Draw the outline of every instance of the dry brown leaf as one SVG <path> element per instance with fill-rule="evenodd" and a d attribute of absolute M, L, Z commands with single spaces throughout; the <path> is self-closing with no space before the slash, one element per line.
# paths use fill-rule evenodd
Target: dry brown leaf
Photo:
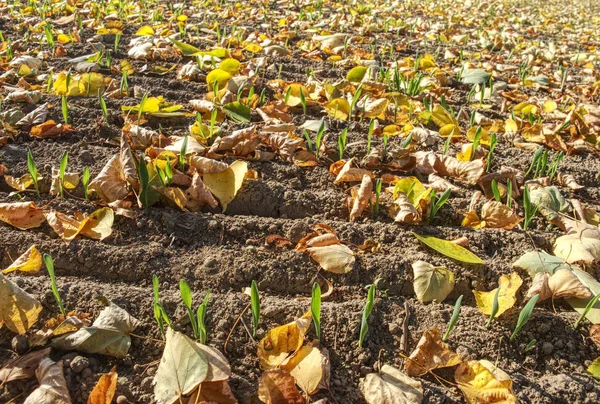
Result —
<path fill-rule="evenodd" d="M 516 397 L 512 389 L 512 382 L 508 374 L 495 366 L 491 362 L 484 360 L 477 361 L 476 360 L 461 363 L 457 368 L 455 372 L 455 379 L 459 387 L 463 393 L 468 404 L 488 404 L 499 403 L 506 404 L 517 403 Z"/>
<path fill-rule="evenodd" d="M 423 399 L 423 390 L 421 382 L 411 378 L 397 369 L 386 364 L 382 366 L 380 372 L 368 374 L 361 383 L 360 387 L 367 404 L 420 404 Z"/>
<path fill-rule="evenodd" d="M 71 400 L 64 376 L 63 371 L 63 361 L 55 362 L 48 358 L 44 358 L 36 371 L 36 377 L 41 385 L 29 395 L 23 404 L 71 404 Z"/>
<path fill-rule="evenodd" d="M 88 404 L 111 404 L 116 391 L 118 375 L 116 371 L 116 367 L 113 367 L 110 372 L 101 376 L 93 390 L 91 392 L 88 398 Z"/>
<path fill-rule="evenodd" d="M 591 339 L 598 348 L 600 348 L 600 324 L 592 324 L 590 327 L 589 331 L 589 335 Z"/>
<path fill-rule="evenodd" d="M 307 249 L 311 256 L 324 270 L 335 273 L 346 273 L 351 271 L 355 262 L 355 258 L 353 252 L 346 246 L 342 244 L 331 245 L 318 247 L 309 247 Z"/>
<path fill-rule="evenodd" d="M 421 218 L 419 213 L 417 210 L 404 193 L 398 193 L 398 198 L 394 202 L 394 207 L 395 213 L 392 213 L 396 222 L 406 224 L 412 224 L 420 222 Z"/>
<path fill-rule="evenodd" d="M 238 402 L 233 393 L 227 381 L 225 379 L 220 381 L 204 381 L 200 384 L 199 388 L 194 391 L 189 398 L 182 400 L 184 404 L 237 404 Z"/>
<path fill-rule="evenodd" d="M 416 348 L 411 354 L 406 362 L 406 372 L 408 376 L 421 376 L 434 369 L 455 366 L 461 362 L 460 357 L 454 352 L 450 348 L 447 344 L 442 341 L 439 329 L 435 327 L 424 332 Z"/>
<path fill-rule="evenodd" d="M 306 314 L 292 322 L 269 330 L 265 336 L 259 343 L 257 355 L 259 357 L 261 369 L 271 369 L 278 366 L 291 355 L 295 354 L 303 345 L 305 335 L 311 323 L 312 318 L 309 311 Z"/>
<path fill-rule="evenodd" d="M 196 169 L 199 173 L 204 174 L 215 174 L 223 172 L 229 168 L 229 164 L 212 159 L 199 156 L 190 156 L 189 160 L 189 164 Z"/>
<path fill-rule="evenodd" d="M 264 404 L 301 404 L 305 402 L 305 400 L 296 388 L 294 379 L 287 371 L 280 369 L 273 369 L 264 372 L 259 381 L 258 397 Z"/>
<path fill-rule="evenodd" d="M 109 203 L 125 199 L 129 192 L 127 186 L 127 181 L 125 180 L 121 165 L 120 156 L 117 154 L 112 157 L 97 176 L 89 183 L 89 190 L 97 193 L 100 198 Z"/>
<path fill-rule="evenodd" d="M 69 132 L 73 130 L 71 125 L 65 124 L 56 124 L 56 122 L 52 120 L 48 120 L 42 124 L 38 125 L 32 127 L 30 132 L 31 136 L 36 138 L 43 139 L 57 137 L 61 135 L 66 132 Z"/>
<path fill-rule="evenodd" d="M 213 209 L 218 208 L 218 202 L 204 183 L 198 173 L 195 173 L 192 179 L 192 183 L 185 193 L 186 198 L 187 200 L 185 206 L 189 210 L 194 212 L 199 211 L 206 205 Z"/>
<path fill-rule="evenodd" d="M 573 175 L 569 174 L 563 174 L 559 172 L 557 175 L 556 180 L 560 185 L 568 188 L 573 190 L 577 190 L 585 188 L 585 187 L 577 183 Z"/>
<path fill-rule="evenodd" d="M 40 350 L 31 352 L 25 355 L 9 361 L 0 369 L 0 383 L 3 384 L 10 381 L 23 379 L 27 379 L 33 376 L 41 361 L 49 356 L 51 348 L 47 348 Z"/>
<path fill-rule="evenodd" d="M 0 175 L 6 175 L 9 171 L 7 167 L 1 164 L 0 165 Z"/>
<path fill-rule="evenodd" d="M 127 141 L 125 133 L 122 133 L 121 140 L 119 158 L 120 159 L 121 171 L 124 179 L 136 190 L 139 186 L 139 182 L 136 164 L 134 160 L 130 145 Z"/>
<path fill-rule="evenodd" d="M 539 294 L 539 302 L 548 298 L 558 299 L 559 298 L 568 298 L 572 297 L 585 299 L 592 296 L 590 291 L 569 268 L 557 269 L 552 275 L 546 272 L 538 272 L 535 276 L 532 285 L 527 293 L 527 297 L 530 298 L 536 294 Z"/>
<path fill-rule="evenodd" d="M 373 184 L 371 179 L 368 175 L 364 175 L 359 189 L 353 197 L 352 208 L 350 214 L 350 222 L 359 217 L 360 217 L 365 208 L 369 205 L 369 202 L 372 196 Z"/>
<path fill-rule="evenodd" d="M 18 178 L 16 178 L 8 175 L 4 176 L 6 182 L 9 186 L 18 191 L 24 191 L 33 184 L 33 180 L 30 174 L 25 174 Z M 43 178 L 38 175 L 38 182 Z"/>
<path fill-rule="evenodd" d="M 518 216 L 513 210 L 503 203 L 495 201 L 487 201 L 483 206 L 481 210 L 481 217 L 480 219 L 474 211 L 469 211 L 466 215 L 462 223 L 463 227 L 480 228 L 486 227 L 489 228 L 502 228 L 508 230 L 510 230 L 519 224 L 523 219 Z"/>
<path fill-rule="evenodd" d="M 352 164 L 356 158 L 351 158 L 350 160 L 346 161 L 344 165 L 340 170 L 335 180 L 334 179 L 334 184 L 338 184 L 342 182 L 357 182 L 361 181 L 365 174 L 372 179 L 374 178 L 374 174 L 368 170 L 357 168 L 351 168 Z"/>
<path fill-rule="evenodd" d="M 280 367 L 289 372 L 295 380 L 296 383 L 306 395 L 311 395 L 322 389 L 329 389 L 330 369 L 329 354 L 325 348 L 319 347 L 319 341 L 315 341 L 303 347 Z"/>
<path fill-rule="evenodd" d="M 83 235 L 89 238 L 100 240 L 107 238 L 112 232 L 112 227 L 114 220 L 114 211 L 110 208 L 101 208 L 89 215 L 85 216 L 79 212 L 75 212 L 75 216 L 68 215 L 55 211 L 43 212 L 49 224 L 62 239 L 68 241 L 72 240 L 79 234 Z"/>
<path fill-rule="evenodd" d="M 12 203 L 0 203 L 0 220 L 22 230 L 39 227 L 45 220 L 45 219 L 42 209 L 35 206 L 34 202 L 16 202 Z"/>
<path fill-rule="evenodd" d="M 176 187 L 154 186 L 153 188 L 163 197 L 163 201 L 169 206 L 178 208 L 185 211 L 186 209 L 187 199 L 186 195 L 182 189 Z"/>

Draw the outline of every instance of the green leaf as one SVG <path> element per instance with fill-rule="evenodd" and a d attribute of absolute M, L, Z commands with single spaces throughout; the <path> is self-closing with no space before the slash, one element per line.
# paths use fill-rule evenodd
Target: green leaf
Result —
<path fill-rule="evenodd" d="M 461 79 L 462 83 L 467 84 L 482 84 L 488 81 L 491 74 L 487 72 L 483 69 L 468 69 L 463 72 Z"/>
<path fill-rule="evenodd" d="M 414 275 L 414 289 L 418 300 L 422 303 L 430 302 L 434 300 L 442 302 L 454 288 L 455 279 L 454 274 L 445 267 L 441 266 L 436 267 L 431 264 L 424 261 L 417 261 L 412 264 Z"/>
<path fill-rule="evenodd" d="M 571 298 L 565 299 L 571 306 L 576 311 L 581 314 L 585 311 L 588 303 L 592 298 L 600 293 L 600 283 L 590 274 L 576 267 L 572 267 L 573 271 L 582 283 L 589 288 L 593 295 L 589 298 Z M 597 301 L 589 311 L 586 316 L 587 319 L 594 324 L 600 323 L 600 301 Z"/>
<path fill-rule="evenodd" d="M 192 294 L 191 289 L 189 285 L 185 280 L 181 279 L 180 282 L 180 294 L 185 305 L 188 309 L 191 309 L 192 303 Z"/>
<path fill-rule="evenodd" d="M 200 53 L 202 51 L 201 50 L 189 44 L 172 39 L 170 39 L 177 48 L 181 51 L 184 56 L 192 56 Z"/>
<path fill-rule="evenodd" d="M 241 103 L 236 101 L 237 102 L 232 102 L 227 104 L 222 107 L 225 114 L 231 119 L 236 122 L 241 123 L 246 123 L 250 122 L 251 114 L 251 110 L 245 105 Z"/>
<path fill-rule="evenodd" d="M 587 372 L 597 379 L 600 379 L 600 357 L 595 359 L 587 369 Z"/>
<path fill-rule="evenodd" d="M 354 82 L 358 82 L 362 81 L 366 73 L 367 69 L 367 67 L 363 66 L 357 66 L 353 68 L 347 73 L 346 79 L 349 81 Z"/>
<path fill-rule="evenodd" d="M 430 236 L 422 236 L 413 232 L 412 234 L 419 240 L 427 246 L 448 257 L 463 262 L 473 264 L 484 264 L 484 261 L 468 250 L 458 245 L 445 240 Z"/>
<path fill-rule="evenodd" d="M 545 272 L 552 274 L 557 270 L 562 269 L 569 269 L 572 267 L 562 258 L 551 255 L 544 251 L 531 251 L 526 253 L 513 263 L 511 267 L 526 270 L 532 278 L 538 273 Z"/>

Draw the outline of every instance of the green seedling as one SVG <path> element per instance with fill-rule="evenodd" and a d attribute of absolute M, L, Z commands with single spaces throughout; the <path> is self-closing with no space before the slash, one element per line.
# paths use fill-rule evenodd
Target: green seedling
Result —
<path fill-rule="evenodd" d="M 307 108 L 306 103 L 306 99 L 303 91 L 301 89 L 300 94 L 300 99 L 303 112 L 303 114 L 307 115 L 306 114 Z"/>
<path fill-rule="evenodd" d="M 186 133 L 183 140 L 179 155 L 179 162 L 180 170 L 185 173 L 185 159 L 187 152 L 188 138 L 188 134 Z"/>
<path fill-rule="evenodd" d="M 105 122 L 108 126 L 108 112 L 106 103 L 99 89 L 98 94 L 99 98 L 99 102 L 101 107 Z"/>
<path fill-rule="evenodd" d="M 129 87 L 128 82 L 127 75 L 125 71 L 122 72 L 122 73 L 120 85 L 120 94 L 125 94 L 126 96 L 129 92 Z"/>
<path fill-rule="evenodd" d="M 64 175 L 65 177 L 66 170 L 68 163 L 68 153 L 66 150 L 62 155 L 59 168 L 59 180 L 60 192 L 61 198 L 64 198 Z"/>
<path fill-rule="evenodd" d="M 339 159 L 343 161 L 344 152 L 346 147 L 347 141 L 348 128 L 345 128 L 342 132 L 338 137 L 337 142 L 338 140 L 339 155 Z"/>
<path fill-rule="evenodd" d="M 189 285 L 183 278 L 180 282 L 180 294 L 183 302 L 186 307 L 190 321 L 193 330 L 194 338 L 199 340 L 200 336 L 198 325 L 195 313 L 192 309 L 192 294 L 191 289 Z"/>
<path fill-rule="evenodd" d="M 492 308 L 488 322 L 486 324 L 486 328 L 490 328 L 492 322 L 499 310 L 499 304 L 498 300 L 500 291 L 500 288 L 498 288 L 495 294 L 492 306 Z"/>
<path fill-rule="evenodd" d="M 51 289 L 61 314 L 66 317 L 67 315 L 62 302 L 57 286 L 53 260 L 51 256 L 47 254 L 44 254 L 43 257 L 44 262 L 50 276 L 51 280 Z"/>
<path fill-rule="evenodd" d="M 409 147 L 412 141 L 413 135 L 412 133 L 409 133 L 407 137 L 403 140 L 401 144 L 401 148 L 405 149 Z"/>
<path fill-rule="evenodd" d="M 32 179 L 35 190 L 38 198 L 40 197 L 40 193 L 38 183 L 38 173 L 37 168 L 30 149 L 28 149 L 27 162 L 29 173 Z"/>
<path fill-rule="evenodd" d="M 292 86 L 288 87 L 286 91 L 284 100 L 286 104 L 287 104 L 291 95 L 292 87 L 290 87 Z"/>
<path fill-rule="evenodd" d="M 85 198 L 87 201 L 89 198 L 89 191 L 88 189 L 91 176 L 90 171 L 88 167 L 85 167 L 83 171 L 82 178 L 82 182 Z"/>
<path fill-rule="evenodd" d="M 532 157 L 531 163 L 526 173 L 525 172 L 525 177 L 526 177 L 538 166 L 541 155 L 544 153 L 544 147 L 540 146 L 534 153 Z"/>
<path fill-rule="evenodd" d="M 359 340 L 358 344 L 359 348 L 362 348 L 364 340 L 367 334 L 368 330 L 368 318 L 371 313 L 373 308 L 376 289 L 375 283 L 369 286 L 368 293 L 362 316 L 360 329 Z"/>
<path fill-rule="evenodd" d="M 535 345 L 537 342 L 537 340 L 536 339 L 532 339 L 526 346 L 524 350 L 525 353 L 527 353 L 532 350 Z"/>
<path fill-rule="evenodd" d="M 447 329 L 444 335 L 442 340 L 445 341 L 449 338 L 450 334 L 459 318 L 461 309 L 461 305 L 463 297 L 463 295 L 460 295 L 455 304 L 453 313 Z"/>
<path fill-rule="evenodd" d="M 199 339 L 202 344 L 206 344 L 207 340 L 207 330 L 205 322 L 206 312 L 209 300 L 210 292 L 207 292 L 202 304 L 198 306 L 197 313 L 198 328 L 199 334 Z"/>
<path fill-rule="evenodd" d="M 150 181 L 148 169 L 145 162 L 143 157 L 141 157 L 138 162 L 138 174 L 140 181 L 140 200 L 142 204 L 145 208 L 149 206 L 149 202 L 148 198 L 149 192 L 149 185 Z"/>
<path fill-rule="evenodd" d="M 321 147 L 325 129 L 325 122 L 326 121 L 322 120 L 319 126 L 315 139 L 315 148 L 314 153 L 317 160 L 319 159 L 319 155 Z"/>
<path fill-rule="evenodd" d="M 471 149 L 470 161 L 471 160 L 472 161 L 480 144 L 480 140 L 482 132 L 482 130 L 481 126 L 478 126 L 476 130 L 476 131 Z"/>
<path fill-rule="evenodd" d="M 547 169 L 546 170 L 546 174 L 550 179 L 551 182 L 554 178 L 557 172 L 559 166 L 565 155 L 565 153 L 561 151 L 560 151 L 553 156 Z"/>
<path fill-rule="evenodd" d="M 303 134 L 307 145 L 307 150 L 314 153 L 312 140 L 311 139 L 309 134 L 307 130 L 303 130 Z"/>
<path fill-rule="evenodd" d="M 451 193 L 451 189 L 449 188 L 438 197 L 436 191 L 432 189 L 431 196 L 430 208 L 429 217 L 429 223 L 432 223 L 440 209 L 446 204 L 448 200 Z"/>
<path fill-rule="evenodd" d="M 312 289 L 311 308 L 311 313 L 315 328 L 316 335 L 318 340 L 322 339 L 321 338 L 321 324 L 320 320 L 321 316 L 321 289 L 319 284 L 315 282 Z"/>
<path fill-rule="evenodd" d="M 528 185 L 525 185 L 524 189 L 523 198 L 523 202 L 524 214 L 525 216 L 523 222 L 523 231 L 527 231 L 538 209 L 538 205 L 532 205 L 530 198 L 530 193 Z"/>
<path fill-rule="evenodd" d="M 493 157 L 494 151 L 498 141 L 497 139 L 497 135 L 495 133 L 491 135 L 490 140 L 490 145 L 489 150 L 486 161 L 486 172 L 489 172 L 493 161 Z"/>
<path fill-rule="evenodd" d="M 355 94 L 354 95 L 350 106 L 350 110 L 348 118 L 351 119 L 354 114 L 354 111 L 356 104 L 358 101 L 362 93 L 362 83 L 357 89 Z"/>
<path fill-rule="evenodd" d="M 581 314 L 577 320 L 574 325 L 574 328 L 577 328 L 582 320 L 585 318 L 591 309 L 596 303 L 600 298 L 600 294 L 598 294 L 595 296 L 589 301 L 584 310 Z"/>
<path fill-rule="evenodd" d="M 444 143 L 443 150 L 443 155 L 445 156 L 447 153 L 449 149 L 452 139 L 454 135 L 455 131 L 456 128 L 453 128 L 451 133 L 446 139 Z"/>
<path fill-rule="evenodd" d="M 49 24 L 47 22 L 46 25 L 45 24 L 44 29 L 46 40 L 49 46 L 52 48 L 52 52 L 54 53 L 55 47 L 54 35 L 53 34 Z"/>
<path fill-rule="evenodd" d="M 372 142 L 372 138 L 375 126 L 375 120 L 371 118 L 368 131 L 367 142 L 367 155 L 370 154 Z"/>
<path fill-rule="evenodd" d="M 251 308 L 253 324 L 253 338 L 256 339 L 257 335 L 258 326 L 260 318 L 260 299 L 259 292 L 256 281 L 253 279 L 251 286 Z"/>
<path fill-rule="evenodd" d="M 69 109 L 68 106 L 67 98 L 66 96 L 62 96 L 61 103 L 62 114 L 64 122 L 66 125 L 68 122 Z"/>
<path fill-rule="evenodd" d="M 148 93 L 144 94 L 139 105 L 138 113 L 137 115 L 138 125 L 140 125 L 141 118 L 144 108 L 146 101 L 148 97 Z"/>
<path fill-rule="evenodd" d="M 114 47 L 114 52 L 117 53 L 118 51 L 119 44 L 121 39 L 121 35 L 120 34 L 116 34 L 115 36 Z"/>
<path fill-rule="evenodd" d="M 381 190 L 383 182 L 382 183 L 381 178 L 378 178 L 375 185 L 375 202 L 371 207 L 372 215 L 373 219 L 375 219 L 379 216 L 380 208 L 380 200 Z M 371 204 L 371 201 L 368 202 Z"/>
<path fill-rule="evenodd" d="M 154 299 L 153 306 L 154 316 L 163 337 L 164 339 L 165 333 L 165 325 L 168 327 L 171 323 L 166 311 L 160 302 L 159 293 L 159 279 L 155 273 L 153 276 L 153 295 Z"/>
<path fill-rule="evenodd" d="M 497 202 L 501 202 L 501 195 L 498 187 L 498 183 L 494 178 L 491 183 L 491 187 L 494 198 Z"/>
<path fill-rule="evenodd" d="M 513 332 L 510 337 L 510 341 L 513 341 L 516 336 L 531 317 L 534 308 L 537 301 L 539 297 L 539 294 L 537 294 L 532 297 L 521 311 L 518 319 L 517 324 Z"/>

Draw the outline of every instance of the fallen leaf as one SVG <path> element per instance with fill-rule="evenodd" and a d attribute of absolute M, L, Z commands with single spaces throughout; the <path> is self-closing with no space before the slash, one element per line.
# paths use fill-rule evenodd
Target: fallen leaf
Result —
<path fill-rule="evenodd" d="M 449 241 L 433 237 L 434 236 L 422 236 L 415 233 L 412 233 L 415 237 L 429 247 L 450 258 L 460 261 L 473 264 L 484 264 L 484 261 L 463 247 Z"/>
<path fill-rule="evenodd" d="M 0 203 L 0 220 L 22 230 L 39 227 L 45 220 L 45 217 L 42 210 L 35 205 L 34 202 L 16 202 L 12 203 Z"/>
<path fill-rule="evenodd" d="M 52 120 L 48 120 L 42 124 L 34 126 L 31 129 L 30 134 L 32 137 L 42 139 L 58 137 L 59 136 L 66 132 L 69 132 L 73 130 L 71 125 L 65 124 L 58 124 Z"/>
<path fill-rule="evenodd" d="M 581 282 L 592 292 L 593 296 L 600 294 L 600 283 L 590 274 L 574 266 L 571 269 Z M 565 299 L 574 310 L 581 314 L 584 313 L 589 302 L 593 297 L 583 299 L 577 298 L 569 298 Z M 587 319 L 594 324 L 600 324 L 600 301 L 597 301 L 591 308 L 586 315 Z"/>
<path fill-rule="evenodd" d="M 183 404 L 237 404 L 238 402 L 233 393 L 227 381 L 206 381 L 206 380 L 201 383 L 199 388 L 194 391 L 187 401 L 183 400 Z"/>
<path fill-rule="evenodd" d="M 338 184 L 342 182 L 357 182 L 362 181 L 363 177 L 366 175 L 372 178 L 374 177 L 373 173 L 365 169 L 353 168 L 351 166 L 355 159 L 354 157 L 349 160 L 345 162 L 343 166 L 337 175 L 336 179 L 334 180 L 334 184 Z"/>
<path fill-rule="evenodd" d="M 495 317 L 500 317 L 504 312 L 513 307 L 516 302 L 516 294 L 523 282 L 522 278 L 514 271 L 510 276 L 504 275 L 500 276 L 498 283 L 499 287 L 488 292 L 478 291 L 473 291 L 476 301 L 478 307 L 482 313 L 489 316 L 491 314 L 496 291 L 500 288 L 500 292 L 498 296 L 498 311 Z"/>
<path fill-rule="evenodd" d="M 280 369 L 266 370 L 259 380 L 258 397 L 264 404 L 301 404 L 305 402 L 305 400 L 296 388 L 294 379 L 287 371 Z"/>
<path fill-rule="evenodd" d="M 465 217 L 462 224 L 465 227 L 471 227 L 478 228 L 482 227 L 493 228 L 502 228 L 508 230 L 510 230 L 519 224 L 523 219 L 518 216 L 513 210 L 503 203 L 495 201 L 487 201 L 483 206 L 481 210 L 481 220 L 473 222 L 468 220 L 469 216 Z"/>
<path fill-rule="evenodd" d="M 25 400 L 23 404 L 71 404 L 71 400 L 64 376 L 63 371 L 63 361 L 55 362 L 48 358 L 44 358 L 40 363 L 35 373 L 40 385 L 40 386 L 31 393 Z"/>
<path fill-rule="evenodd" d="M 556 256 L 563 258 L 569 263 L 581 263 L 591 265 L 600 259 L 600 229 L 579 225 L 573 230 L 569 234 L 558 237 L 554 243 L 554 252 Z"/>
<path fill-rule="evenodd" d="M 281 369 L 288 371 L 295 380 L 296 383 L 306 395 L 311 395 L 322 389 L 329 389 L 330 368 L 329 355 L 327 350 L 319 347 L 319 341 L 315 341 L 312 343 L 304 346 L 294 355 L 281 365 Z"/>
<path fill-rule="evenodd" d="M 551 274 L 560 269 L 569 269 L 570 267 L 563 258 L 555 257 L 541 250 L 539 251 L 531 251 L 524 254 L 516 261 L 512 265 L 513 268 L 521 269 L 527 271 L 532 278 L 538 273 L 543 272 L 547 272 Z"/>
<path fill-rule="evenodd" d="M 116 371 L 116 367 L 113 367 L 110 372 L 101 376 L 93 390 L 91 392 L 88 398 L 88 404 L 111 404 L 116 391 L 118 375 Z"/>
<path fill-rule="evenodd" d="M 335 273 L 347 273 L 351 271 L 355 262 L 355 258 L 353 252 L 346 246 L 342 244 L 335 244 L 326 246 L 310 247 L 307 249 L 311 256 L 324 270 Z"/>
<path fill-rule="evenodd" d="M 35 245 L 30 247 L 27 251 L 20 256 L 7 268 L 2 271 L 3 275 L 14 271 L 18 271 L 30 273 L 34 273 L 38 271 L 42 266 L 42 257 Z"/>
<path fill-rule="evenodd" d="M 416 348 L 411 354 L 406 362 L 406 374 L 409 376 L 421 376 L 432 370 L 439 368 L 455 366 L 461 362 L 460 357 L 454 352 L 450 348 L 446 343 L 442 341 L 439 329 L 435 327 L 424 332 Z"/>
<path fill-rule="evenodd" d="M 583 299 L 590 298 L 592 295 L 590 291 L 578 278 L 571 269 L 558 269 L 551 275 L 548 273 L 537 273 L 534 278 L 531 286 L 527 293 L 527 297 L 530 298 L 539 293 L 539 302 L 548 298 L 558 299 L 559 298 L 576 298 Z"/>
<path fill-rule="evenodd" d="M 41 350 L 29 352 L 28 354 L 9 361 L 0 369 L 0 382 L 3 384 L 10 381 L 23 379 L 27 379 L 33 376 L 41 361 L 49 356 L 51 348 L 46 348 Z"/>
<path fill-rule="evenodd" d="M 517 399 L 512 389 L 512 382 L 509 375 L 486 360 L 470 361 L 461 363 L 455 371 L 455 378 L 456 382 L 463 393 L 468 404 L 517 403 Z"/>
<path fill-rule="evenodd" d="M 405 193 L 399 192 L 389 213 L 394 216 L 394 221 L 399 223 L 408 224 L 412 224 L 417 223 L 421 221 L 421 215 L 417 209 L 407 196 Z"/>
<path fill-rule="evenodd" d="M 242 186 L 245 174 L 248 170 L 247 166 L 247 162 L 238 160 L 230 165 L 228 169 L 222 172 L 213 174 L 204 174 L 202 179 L 207 188 L 211 191 L 220 202 L 222 207 L 223 212 L 225 212 L 228 205 L 235 197 L 237 193 Z"/>
<path fill-rule="evenodd" d="M 68 215 L 55 211 L 44 212 L 47 222 L 62 239 L 68 241 L 72 240 L 79 234 L 83 235 L 89 238 L 100 240 L 107 238 L 112 232 L 112 227 L 114 220 L 114 213 L 112 209 L 107 207 L 99 209 L 88 216 L 78 215 L 78 217 Z"/>
<path fill-rule="evenodd" d="M 592 324 L 592 325 L 589 329 L 589 334 L 590 338 L 599 349 L 600 347 L 600 324 Z M 2 379 L 0 376 L 0 380 Z"/>
<path fill-rule="evenodd" d="M 454 288 L 455 277 L 453 273 L 443 266 L 434 266 L 426 262 L 418 260 L 412 264 L 414 278 L 413 285 L 418 300 L 422 303 L 430 302 L 434 300 L 442 302 Z"/>
<path fill-rule="evenodd" d="M 310 311 L 303 316 L 290 323 L 269 330 L 263 339 L 259 343 L 257 354 L 260 361 L 260 365 L 261 369 L 271 369 L 280 365 L 289 355 L 294 354 L 302 347 L 305 335 L 311 323 L 311 319 Z"/>
<path fill-rule="evenodd" d="M 593 361 L 587 369 L 586 371 L 590 374 L 596 379 L 600 379 L 600 356 Z"/>
<path fill-rule="evenodd" d="M 128 184 L 124 177 L 121 164 L 120 155 L 116 154 L 110 159 L 100 172 L 90 183 L 88 189 L 97 193 L 100 198 L 107 202 L 114 202 L 120 200 L 125 199 L 129 193 L 128 188 Z"/>
<path fill-rule="evenodd" d="M 350 214 L 350 219 L 351 221 L 359 217 L 368 205 L 372 195 L 373 184 L 371 179 L 368 175 L 364 175 L 362 179 L 361 185 L 353 199 L 352 208 Z"/>
<path fill-rule="evenodd" d="M 24 334 L 37 320 L 38 316 L 42 309 L 41 303 L 36 299 L 24 291 L 16 284 L 0 273 L 0 328 L 4 325 L 13 332 L 20 334 Z"/>
<path fill-rule="evenodd" d="M 133 317 L 126 311 L 113 303 L 111 303 L 102 310 L 98 317 L 91 326 L 86 326 L 71 334 L 65 335 L 57 338 L 52 341 L 52 346 L 58 349 L 65 350 L 75 350 L 88 353 L 96 353 L 121 358 L 126 356 L 131 345 L 131 339 L 130 335 L 140 322 Z"/>
<path fill-rule="evenodd" d="M 423 390 L 421 382 L 413 379 L 394 367 L 384 364 L 378 373 L 369 373 L 362 382 L 360 388 L 365 398 L 367 404 L 420 404 L 423 400 Z"/>

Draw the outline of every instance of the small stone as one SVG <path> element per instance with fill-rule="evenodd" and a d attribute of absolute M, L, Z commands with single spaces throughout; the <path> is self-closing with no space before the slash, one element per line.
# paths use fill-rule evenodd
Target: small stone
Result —
<path fill-rule="evenodd" d="M 394 335 L 399 334 L 400 334 L 401 330 L 401 326 L 398 324 L 394 322 L 392 322 L 388 324 L 388 329 L 390 333 Z"/>
<path fill-rule="evenodd" d="M 142 372 L 143 371 L 143 367 L 141 365 L 137 364 L 136 363 L 133 367 L 133 372 L 137 374 Z"/>
<path fill-rule="evenodd" d="M 83 378 L 87 378 L 91 376 L 93 372 L 92 371 L 90 368 L 85 368 L 81 373 Z"/>
<path fill-rule="evenodd" d="M 130 403 L 126 396 L 122 395 L 121 395 L 117 397 L 116 402 L 118 404 L 128 404 Z"/>
<path fill-rule="evenodd" d="M 268 232 L 272 234 L 276 234 L 278 231 L 279 230 L 277 225 L 273 224 L 268 227 Z"/>
<path fill-rule="evenodd" d="M 362 362 L 366 362 L 367 358 L 367 356 L 363 353 L 361 353 L 358 357 L 359 362 L 364 363 Z"/>
<path fill-rule="evenodd" d="M 71 361 L 70 366 L 71 370 L 72 369 L 74 373 L 80 373 L 85 369 L 89 367 L 89 363 L 88 359 L 82 356 L 77 356 Z"/>
<path fill-rule="evenodd" d="M 154 378 L 152 377 L 146 377 L 142 380 L 141 385 L 142 389 L 146 391 L 152 391 L 153 386 L 153 382 Z"/>
<path fill-rule="evenodd" d="M 27 338 L 23 335 L 17 335 L 12 339 L 11 344 L 13 350 L 20 355 L 23 355 L 29 348 L 29 342 Z"/>
<path fill-rule="evenodd" d="M 553 344 L 549 342 L 544 342 L 542 345 L 542 350 L 545 356 L 546 355 L 550 355 L 553 353 L 554 349 L 555 348 Z"/>

